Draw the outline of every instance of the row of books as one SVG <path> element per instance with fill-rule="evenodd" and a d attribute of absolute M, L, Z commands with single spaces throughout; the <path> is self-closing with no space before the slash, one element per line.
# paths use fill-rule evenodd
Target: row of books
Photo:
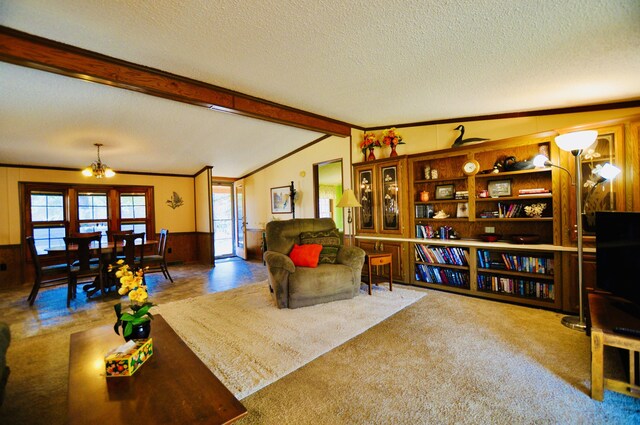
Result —
<path fill-rule="evenodd" d="M 492 258 L 490 250 L 481 249 L 477 249 L 478 264 L 481 268 L 502 269 L 523 272 L 536 273 L 550 275 L 554 275 L 554 258 L 539 257 L 501 253 L 495 253 L 502 261 L 503 267 L 498 266 L 499 262 Z"/>
<path fill-rule="evenodd" d="M 415 206 L 415 217 L 418 218 L 433 218 L 434 214 L 434 209 L 433 205 L 429 204 L 418 204 L 416 205 Z"/>
<path fill-rule="evenodd" d="M 436 237 L 435 231 L 434 230 L 432 226 L 428 225 L 416 225 L 416 237 L 419 238 L 424 238 L 428 239 Z"/>
<path fill-rule="evenodd" d="M 435 264 L 447 264 L 464 266 L 468 265 L 468 251 L 459 247 L 430 247 L 426 245 L 415 244 L 415 256 L 417 261 Z"/>
<path fill-rule="evenodd" d="M 435 283 L 469 289 L 469 277 L 468 273 L 463 271 L 421 264 L 416 264 L 415 274 L 416 280 L 429 283 Z"/>
<path fill-rule="evenodd" d="M 532 281 L 528 280 L 484 275 L 478 275 L 478 290 L 507 293 L 527 297 L 552 300 L 555 300 L 554 283 Z"/>
<path fill-rule="evenodd" d="M 521 216 L 522 211 L 524 211 L 524 204 L 520 203 L 509 203 L 511 204 L 498 203 L 498 218 L 513 218 Z"/>

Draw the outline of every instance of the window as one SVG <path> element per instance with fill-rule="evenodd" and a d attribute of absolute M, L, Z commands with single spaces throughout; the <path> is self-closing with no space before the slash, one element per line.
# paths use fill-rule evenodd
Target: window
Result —
<path fill-rule="evenodd" d="M 80 233 L 102 232 L 102 244 L 107 244 L 108 240 L 107 236 L 108 224 L 108 201 L 106 193 L 85 193 L 81 192 L 77 195 L 79 232 Z"/>
<path fill-rule="evenodd" d="M 120 230 L 133 230 L 134 233 L 147 232 L 146 218 L 147 218 L 146 198 L 144 194 L 134 193 L 120 193 Z"/>
<path fill-rule="evenodd" d="M 30 193 L 30 206 L 31 220 L 33 227 L 33 236 L 38 254 L 46 254 L 46 249 L 55 247 L 64 246 L 64 236 L 66 236 L 64 202 L 64 192 L 34 192 Z"/>
<path fill-rule="evenodd" d="M 46 254 L 49 248 L 64 247 L 64 236 L 75 233 L 102 232 L 103 236 L 102 243 L 107 244 L 107 230 L 132 230 L 136 232 L 145 232 L 148 239 L 155 235 L 153 202 L 153 186 L 114 186 L 70 185 L 50 183 L 21 183 L 20 187 L 24 206 L 23 222 L 26 236 L 33 236 L 38 254 Z"/>

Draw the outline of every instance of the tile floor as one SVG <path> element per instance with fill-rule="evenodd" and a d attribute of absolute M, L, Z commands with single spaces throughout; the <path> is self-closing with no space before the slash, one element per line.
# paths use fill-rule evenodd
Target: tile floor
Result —
<path fill-rule="evenodd" d="M 120 298 L 116 291 L 108 292 L 103 299 L 98 295 L 88 300 L 80 285 L 76 299 L 72 301 L 70 308 L 66 308 L 66 284 L 41 290 L 34 305 L 30 307 L 26 299 L 31 289 L 30 286 L 0 290 L 0 320 L 10 324 L 13 338 L 22 338 L 52 331 L 63 326 L 70 326 L 79 321 L 98 321 L 114 315 L 113 306 Z M 165 279 L 161 273 L 149 274 L 146 279 L 151 302 L 159 304 L 230 289 L 243 285 L 267 280 L 267 270 L 261 261 L 245 261 L 238 257 L 216 261 L 215 268 L 201 265 L 170 265 L 169 269 L 175 283 Z"/>

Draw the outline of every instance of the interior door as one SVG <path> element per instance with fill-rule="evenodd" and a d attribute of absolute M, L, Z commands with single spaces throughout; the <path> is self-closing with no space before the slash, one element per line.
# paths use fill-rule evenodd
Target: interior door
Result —
<path fill-rule="evenodd" d="M 247 259 L 246 236 L 246 225 L 247 225 L 245 217 L 246 206 L 245 197 L 244 183 L 240 181 L 234 183 L 235 203 L 235 251 L 236 255 L 246 260 Z"/>

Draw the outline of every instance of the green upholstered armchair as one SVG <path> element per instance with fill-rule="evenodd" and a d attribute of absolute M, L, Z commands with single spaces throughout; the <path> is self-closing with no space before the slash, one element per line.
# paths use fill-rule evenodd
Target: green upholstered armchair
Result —
<path fill-rule="evenodd" d="M 356 247 L 342 246 L 338 248 L 334 263 L 320 263 L 317 268 L 303 267 L 296 267 L 288 255 L 295 244 L 303 244 L 300 237 L 301 233 L 330 231 L 335 228 L 335 224 L 331 218 L 322 218 L 318 219 L 297 219 L 269 222 L 266 226 L 266 245 L 268 249 L 264 254 L 264 260 L 268 269 L 268 276 L 270 288 L 278 308 L 296 308 L 338 300 L 351 298 L 358 294 L 360 286 L 360 277 L 365 258 L 365 252 L 360 248 Z"/>

